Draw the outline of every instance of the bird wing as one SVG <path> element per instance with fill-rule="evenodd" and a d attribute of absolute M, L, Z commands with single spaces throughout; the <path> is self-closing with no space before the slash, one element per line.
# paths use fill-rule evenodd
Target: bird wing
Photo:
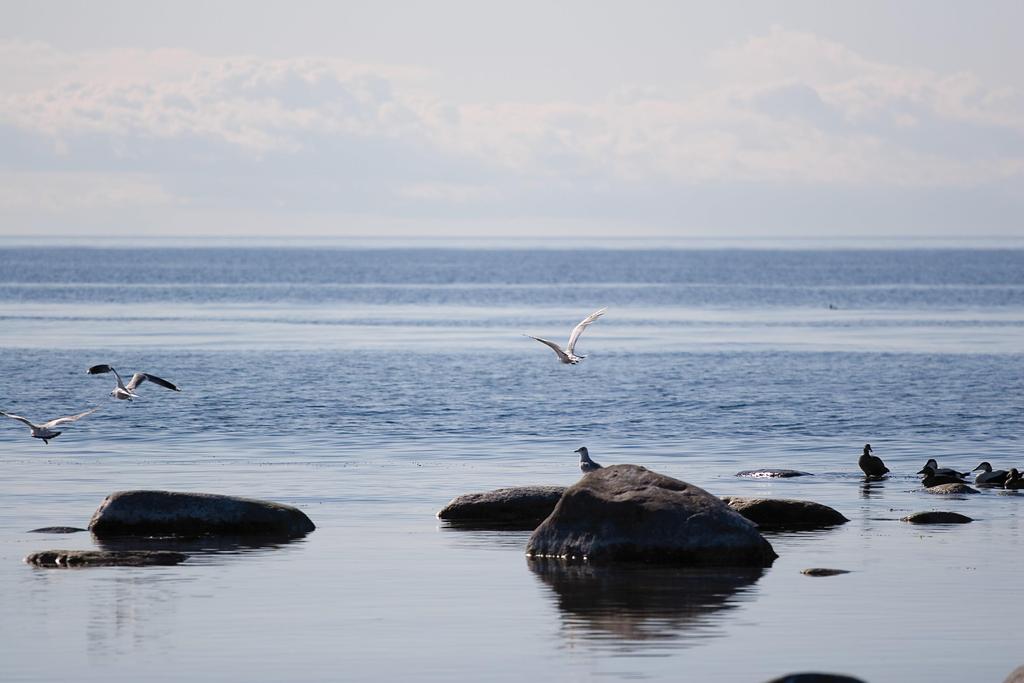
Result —
<path fill-rule="evenodd" d="M 570 335 L 566 349 L 569 354 L 574 353 L 574 349 L 579 337 L 586 328 L 600 317 L 606 312 L 607 308 L 601 308 L 588 316 L 575 326 Z"/>
<path fill-rule="evenodd" d="M 140 384 L 145 381 L 149 381 L 174 391 L 181 391 L 177 386 L 170 382 L 154 375 L 146 373 L 135 373 L 131 379 L 127 386 L 127 390 L 132 391 Z"/>
<path fill-rule="evenodd" d="M 115 375 L 118 387 L 122 389 L 128 390 L 123 382 L 121 377 L 115 368 L 107 364 L 100 364 L 88 368 L 87 373 L 90 374 L 99 374 L 111 372 Z"/>
<path fill-rule="evenodd" d="M 551 341 L 541 338 L 535 337 L 531 335 L 524 335 L 550 347 L 558 356 L 561 359 L 565 362 L 569 362 L 569 358 L 559 345 Z"/>
<path fill-rule="evenodd" d="M 38 428 L 38 426 L 34 424 L 26 418 L 17 415 L 11 414 L 0 410 L 0 415 L 2 415 L 21 422 L 33 429 Z"/>
<path fill-rule="evenodd" d="M 40 426 L 43 428 L 51 428 L 59 425 L 76 421 L 99 410 L 99 407 L 94 408 L 76 415 L 62 417 L 51 420 Z"/>

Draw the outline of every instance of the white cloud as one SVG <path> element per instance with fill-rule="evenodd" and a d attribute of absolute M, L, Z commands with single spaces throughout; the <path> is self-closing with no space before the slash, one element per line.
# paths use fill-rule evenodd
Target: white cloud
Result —
<path fill-rule="evenodd" d="M 314 205 L 319 210 L 388 213 L 394 200 L 412 215 L 416 204 L 450 205 L 455 213 L 469 206 L 501 216 L 513 200 L 520 210 L 548 211 L 554 192 L 580 197 L 611 196 L 628 203 L 637 191 L 735 184 L 771 187 L 961 189 L 1020 182 L 1024 173 L 1024 98 L 1010 88 L 986 85 L 977 76 L 872 62 L 844 45 L 813 35 L 778 28 L 711 53 L 706 64 L 716 86 L 680 99 L 655 86 L 618 87 L 602 102 L 509 102 L 494 104 L 444 101 L 431 90 L 430 74 L 418 68 L 357 64 L 338 59 L 302 58 L 213 57 L 180 50 L 116 50 L 70 53 L 40 43 L 0 42 L 0 143 L 10 142 L 0 209 L 36 196 L 44 206 L 92 207 L 174 202 L 215 207 L 248 202 L 276 207 Z"/>

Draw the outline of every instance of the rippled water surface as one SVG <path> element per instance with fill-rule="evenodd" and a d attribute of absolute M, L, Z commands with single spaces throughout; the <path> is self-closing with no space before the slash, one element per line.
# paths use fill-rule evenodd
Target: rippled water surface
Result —
<path fill-rule="evenodd" d="M 0 424 L 0 678 L 6 681 L 91 680 L 415 680 L 552 678 L 759 681 L 799 669 L 840 671 L 871 681 L 998 681 L 1021 663 L 1018 600 L 1024 494 L 998 489 L 951 501 L 922 492 L 914 474 L 928 457 L 966 470 L 987 459 L 997 467 L 1024 466 L 1024 250 L 657 250 L 289 248 L 44 249 L 0 247 L 0 409 L 41 420 L 103 406 L 46 446 L 11 419 Z M 447 529 L 433 515 L 454 494 L 520 484 L 570 484 L 578 478 L 574 449 L 585 444 L 599 463 L 639 463 L 716 493 L 814 499 L 839 509 L 852 521 L 831 531 L 766 533 L 780 557 L 765 571 L 574 567 L 528 562 L 522 553 L 529 532 Z M 30 535 L 29 528 L 83 525 L 106 494 L 125 488 L 160 488 L 227 493 L 278 500 L 301 507 L 319 527 L 305 539 L 277 545 L 196 549 L 180 566 L 62 571 L 31 569 L 20 560 L 35 549 L 98 547 L 90 535 Z M 107 398 L 113 381 L 83 371 L 101 361 L 166 377 L 184 388 L 179 395 L 149 383 L 131 404 Z M 574 323 L 601 305 L 610 309 L 581 339 L 585 362 L 569 368 L 523 333 L 563 340 Z M 976 518 L 969 526 L 914 527 L 898 519 L 930 508 L 954 510 Z M 886 481 L 864 484 L 855 463 L 868 440 L 894 472 Z M 792 481 L 736 478 L 737 470 L 784 466 L 815 473 Z M 812 579 L 799 571 L 816 565 L 851 570 L 842 576 Z"/>

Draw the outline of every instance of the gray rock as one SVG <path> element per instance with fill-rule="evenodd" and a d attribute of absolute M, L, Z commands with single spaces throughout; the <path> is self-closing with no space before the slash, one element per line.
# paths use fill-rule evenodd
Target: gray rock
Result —
<path fill-rule="evenodd" d="M 149 490 L 120 491 L 108 496 L 93 514 L 88 527 L 99 538 L 127 535 L 165 535 L 198 536 L 208 534 L 257 535 L 289 538 L 304 535 L 316 527 L 304 513 L 292 506 L 271 502 L 214 494 L 190 493 Z"/>
<path fill-rule="evenodd" d="M 901 519 L 901 521 L 916 524 L 960 524 L 972 522 L 972 518 L 955 512 L 931 511 L 929 512 L 918 512 Z"/>
<path fill-rule="evenodd" d="M 814 577 L 822 577 L 839 575 L 849 573 L 849 570 L 836 569 L 830 568 L 809 568 L 801 571 L 802 574 Z"/>
<path fill-rule="evenodd" d="M 810 501 L 783 499 L 754 498 L 730 496 L 721 498 L 729 507 L 762 528 L 793 529 L 817 528 L 844 524 L 849 520 L 836 510 L 825 505 Z"/>
<path fill-rule="evenodd" d="M 437 517 L 454 525 L 463 526 L 500 526 L 505 528 L 534 529 L 552 512 L 565 490 L 563 486 L 526 486 L 522 487 L 503 488 L 481 493 L 471 493 L 456 497 L 437 513 Z"/>
<path fill-rule="evenodd" d="M 761 478 L 789 478 L 803 476 L 814 476 L 810 473 L 788 469 L 769 469 L 748 470 L 739 472 L 735 476 Z"/>
<path fill-rule="evenodd" d="M 788 674 L 767 682 L 768 683 L 865 683 L 863 680 L 845 675 L 838 674 L 811 672 L 804 673 Z"/>
<path fill-rule="evenodd" d="M 105 551 L 83 550 L 48 550 L 30 554 L 24 559 L 26 563 L 45 568 L 103 567 L 118 566 L 128 566 L 175 565 L 185 560 L 188 556 L 181 553 L 162 551 Z"/>
<path fill-rule="evenodd" d="M 53 526 L 51 527 L 46 527 L 34 529 L 27 532 L 28 533 L 38 533 L 61 534 L 67 534 L 87 531 L 86 529 L 67 526 Z"/>
<path fill-rule="evenodd" d="M 945 495 L 968 494 L 977 494 L 977 490 L 964 483 L 948 483 L 924 488 L 923 490 L 932 494 Z"/>
<path fill-rule="evenodd" d="M 696 486 L 634 465 L 613 465 L 591 472 L 567 489 L 552 513 L 531 535 L 527 547 L 528 556 L 599 562 L 631 561 L 711 566 L 770 566 L 777 555 L 751 522 L 732 510 L 716 497 Z"/>

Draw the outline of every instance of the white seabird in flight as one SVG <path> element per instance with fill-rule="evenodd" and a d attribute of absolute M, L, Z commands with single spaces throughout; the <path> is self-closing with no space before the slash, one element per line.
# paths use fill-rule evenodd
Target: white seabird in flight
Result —
<path fill-rule="evenodd" d="M 112 372 L 116 376 L 117 385 L 109 394 L 121 400 L 131 400 L 139 396 L 134 392 L 142 382 L 149 381 L 174 391 L 182 391 L 177 386 L 168 381 L 151 374 L 139 372 L 135 373 L 126 385 L 117 371 L 111 365 L 101 364 L 88 368 L 87 374 L 98 374 Z"/>
<path fill-rule="evenodd" d="M 575 326 L 570 334 L 568 342 L 564 350 L 556 343 L 548 340 L 530 335 L 524 335 L 548 346 L 555 352 L 562 364 L 576 364 L 586 357 L 574 354 L 574 349 L 579 337 L 586 328 L 604 314 L 607 308 L 601 308 L 588 316 Z"/>
<path fill-rule="evenodd" d="M 99 410 L 99 406 L 76 415 L 57 418 L 39 425 L 35 424 L 23 417 L 2 411 L 0 411 L 0 415 L 22 422 L 30 428 L 32 437 L 42 439 L 44 444 L 60 435 L 63 431 L 55 431 L 51 428 L 64 424 L 74 422 Z"/>

